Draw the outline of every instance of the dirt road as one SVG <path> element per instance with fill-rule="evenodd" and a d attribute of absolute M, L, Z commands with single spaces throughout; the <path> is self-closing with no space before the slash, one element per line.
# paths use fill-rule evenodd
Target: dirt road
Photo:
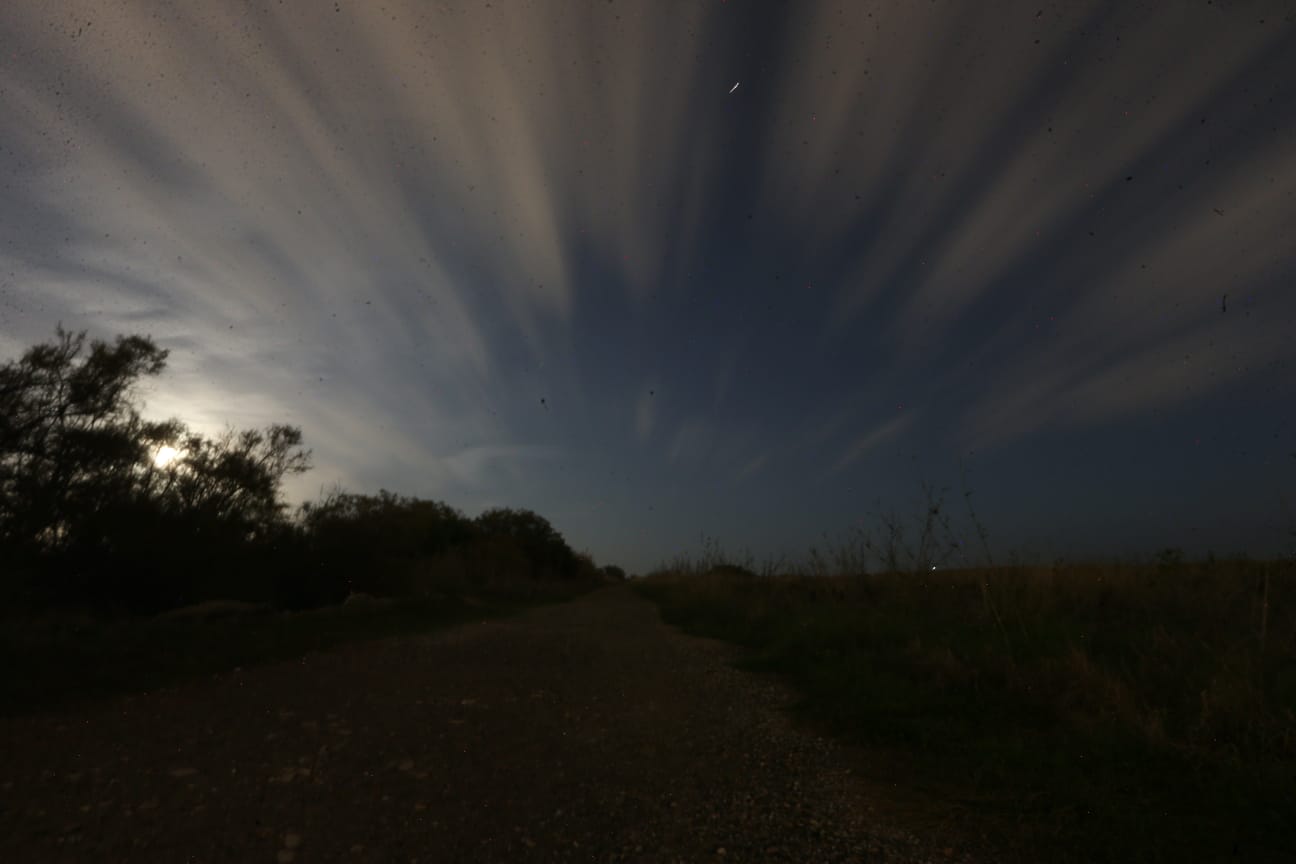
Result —
<path fill-rule="evenodd" d="M 525 862 L 962 861 L 944 838 L 927 834 L 921 844 L 886 815 L 877 783 L 861 780 L 857 755 L 793 726 L 782 710 L 791 694 L 726 665 L 734 653 L 721 644 L 684 636 L 661 623 L 653 606 L 619 585 L 570 602 L 438 634 L 358 644 L 295 661 L 233 672 L 163 691 L 105 702 L 90 710 L 0 720 L 0 859 L 16 862 Z"/>

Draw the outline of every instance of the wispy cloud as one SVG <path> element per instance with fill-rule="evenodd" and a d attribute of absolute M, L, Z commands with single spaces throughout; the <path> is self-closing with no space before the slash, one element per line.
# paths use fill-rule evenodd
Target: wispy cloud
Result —
<path fill-rule="evenodd" d="M 690 62 L 659 63 L 664 48 L 676 53 L 703 39 L 705 11 L 697 8 L 664 16 L 635 11 L 632 27 L 613 9 L 494 8 L 449 9 L 400 0 L 379 11 L 356 3 L 320 15 L 297 4 L 241 9 L 185 7 L 160 17 L 144 4 L 71 0 L 56 9 L 37 2 L 7 3 L 0 21 L 4 113 L 23 118 L 0 133 L 2 149 L 27 166 L 20 196 L 8 196 L 29 226 L 0 252 L 0 263 L 22 276 L 13 288 L 24 307 L 38 309 L 22 342 L 45 336 L 43 321 L 86 322 L 107 333 L 137 330 L 141 314 L 184 321 L 200 352 L 217 355 L 244 342 L 291 349 L 297 365 L 308 356 L 295 345 L 347 351 L 346 363 L 404 383 L 415 358 L 437 382 L 436 393 L 461 407 L 499 383 L 520 342 L 541 363 L 565 351 L 577 285 L 569 256 L 576 243 L 596 241 L 632 291 L 660 282 L 668 246 L 684 241 L 670 226 L 696 222 L 704 196 L 686 204 L 669 193 L 677 171 L 704 158 L 686 122 L 696 85 Z M 214 413 L 223 392 L 198 386 L 186 391 L 188 414 Z M 384 414 L 363 389 L 353 393 L 356 416 Z M 275 389 L 280 415 L 296 394 Z M 268 393 L 267 380 L 250 374 L 241 380 Z"/>
<path fill-rule="evenodd" d="M 764 469 L 770 458 L 771 452 L 765 452 L 753 458 L 743 465 L 738 471 L 736 475 L 736 479 L 744 479 L 756 475 Z"/>
<path fill-rule="evenodd" d="M 1206 187 L 1194 212 L 1178 215 L 1174 222 L 1144 229 L 1145 236 L 1102 262 L 1086 261 L 1079 251 L 1059 262 L 1058 289 L 1075 286 L 1073 298 L 1050 307 L 1057 315 L 1022 309 L 1005 318 L 1005 325 L 1038 345 L 1029 364 L 1013 364 L 997 371 L 989 388 L 985 371 L 963 371 L 956 386 L 976 389 L 977 399 L 966 415 L 964 428 L 979 447 L 1003 445 L 1052 424 L 1090 425 L 1203 399 L 1290 355 L 1289 323 L 1276 314 L 1251 315 L 1242 297 L 1273 311 L 1284 303 L 1278 263 L 1284 260 L 1287 240 L 1281 227 L 1296 220 L 1296 171 L 1255 174 L 1250 166 L 1237 166 L 1231 174 Z M 1232 248 L 1229 237 L 1248 237 L 1248 255 L 1202 253 Z M 1261 153 L 1260 164 L 1276 164 L 1277 152 Z M 1207 207 L 1209 200 L 1228 200 L 1229 209 Z M 1233 310 L 1225 312 L 1224 294 L 1233 297 Z"/>
<path fill-rule="evenodd" d="M 697 463 L 706 457 L 712 440 L 712 430 L 710 424 L 696 419 L 689 419 L 680 423 L 672 440 L 667 457 L 667 462 L 673 465 L 683 463 Z"/>
<path fill-rule="evenodd" d="M 892 440 L 906 430 L 914 420 L 911 414 L 904 414 L 897 417 L 880 426 L 858 439 L 846 449 L 832 467 L 831 472 L 837 473 L 850 467 L 875 448 Z"/>
<path fill-rule="evenodd" d="M 527 466 L 558 459 L 562 453 L 553 447 L 530 445 L 492 445 L 467 447 L 448 456 L 442 460 L 449 472 L 462 486 L 475 490 L 488 488 L 500 482 L 502 473 L 505 480 L 515 482 L 521 478 Z"/>
<path fill-rule="evenodd" d="M 1049 6 L 1012 0 L 988 17 L 977 4 L 799 2 L 786 4 L 530 3 L 173 4 L 162 11 L 143 0 L 0 0 L 0 349 L 7 357 L 51 335 L 55 322 L 102 337 L 147 331 L 173 354 L 149 407 L 214 432 L 226 424 L 301 423 L 318 465 L 304 481 L 515 503 L 546 475 L 554 486 L 534 498 L 574 512 L 608 498 L 581 523 L 629 538 L 629 507 L 665 520 L 662 494 L 699 482 L 702 466 L 734 479 L 841 475 L 896 438 L 997 447 L 1053 429 L 1122 422 L 1168 407 L 1203 409 L 1291 359 L 1291 230 L 1296 221 L 1289 17 L 1281 1 L 1175 7 L 1087 0 Z M 560 451 L 579 466 L 546 474 Z M 909 393 L 926 400 L 916 420 Z"/>
<path fill-rule="evenodd" d="M 642 443 L 646 443 L 651 437 L 653 431 L 656 414 L 656 399 L 654 390 L 650 388 L 645 388 L 638 398 L 635 408 L 635 430 L 637 439 Z"/>

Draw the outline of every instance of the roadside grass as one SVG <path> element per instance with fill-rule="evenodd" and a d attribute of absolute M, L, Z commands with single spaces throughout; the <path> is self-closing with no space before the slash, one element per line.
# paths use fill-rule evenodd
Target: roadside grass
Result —
<path fill-rule="evenodd" d="M 465 623 L 513 614 L 538 605 L 568 600 L 587 590 L 589 586 L 518 586 L 500 586 L 487 592 L 394 599 L 390 602 L 352 606 L 334 606 L 298 612 L 267 611 L 198 619 L 123 618 L 114 620 L 64 614 L 10 619 L 0 625 L 0 696 L 0 717 L 45 710 L 66 709 L 111 696 L 146 691 L 229 670 L 288 659 L 350 643 L 393 636 L 432 632 Z"/>
<path fill-rule="evenodd" d="M 635 584 L 638 591 L 659 605 L 664 620 L 694 634 L 720 638 L 748 648 L 744 667 L 785 676 L 804 696 L 796 711 L 825 730 L 899 761 L 912 787 L 937 790 L 1005 848 L 1033 849 L 1039 860 L 1116 861 L 1296 861 L 1296 575 L 1286 563 L 1240 561 L 1189 563 L 1171 558 L 1152 564 L 1086 564 L 863 575 L 755 575 L 740 568 L 680 562 Z"/>

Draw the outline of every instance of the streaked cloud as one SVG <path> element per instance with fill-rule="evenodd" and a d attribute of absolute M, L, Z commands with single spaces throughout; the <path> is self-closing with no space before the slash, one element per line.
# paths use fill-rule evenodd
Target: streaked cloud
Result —
<path fill-rule="evenodd" d="M 693 535 L 688 490 L 720 493 L 715 477 L 744 481 L 726 506 L 736 510 L 787 499 L 798 477 L 840 485 L 880 446 L 901 441 L 931 453 L 1000 450 L 1074 430 L 1111 429 L 1171 410 L 1209 418 L 1242 390 L 1257 405 L 1278 405 L 1296 305 L 1290 240 L 1296 220 L 1296 129 L 1291 11 L 1281 2 L 1164 7 L 1088 0 L 1052 6 L 908 3 L 666 4 L 644 1 L 447 5 L 416 2 L 237 4 L 10 0 L 0 8 L 0 243 L 0 350 L 10 357 L 63 324 L 101 336 L 147 331 L 172 351 L 169 373 L 149 395 L 150 412 L 178 415 L 204 431 L 282 421 L 302 424 L 318 465 L 293 495 L 327 482 L 470 500 L 550 504 L 590 532 L 645 551 L 654 539 Z"/>
<path fill-rule="evenodd" d="M 881 425 L 859 438 L 844 451 L 831 468 L 835 474 L 852 466 L 874 449 L 893 440 L 912 424 L 913 418 L 909 415 L 901 415 Z"/>
<path fill-rule="evenodd" d="M 683 463 L 695 466 L 704 461 L 709 454 L 713 439 L 713 433 L 709 424 L 699 419 L 687 419 L 679 424 L 673 437 L 666 458 L 667 462 L 673 465 Z"/>
<path fill-rule="evenodd" d="M 744 464 L 738 471 L 736 477 L 741 480 L 758 475 L 765 467 L 770 460 L 771 452 L 765 452 L 753 458 Z"/>
<path fill-rule="evenodd" d="M 655 393 L 652 388 L 645 388 L 636 401 L 635 410 L 635 431 L 637 439 L 642 443 L 648 441 L 651 437 L 653 430 L 656 414 L 656 402 Z"/>

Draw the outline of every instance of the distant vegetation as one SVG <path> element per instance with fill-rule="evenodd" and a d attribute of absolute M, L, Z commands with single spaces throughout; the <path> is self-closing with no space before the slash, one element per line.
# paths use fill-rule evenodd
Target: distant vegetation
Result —
<path fill-rule="evenodd" d="M 800 689 L 805 718 L 876 753 L 888 784 L 904 777 L 913 787 L 937 791 L 974 838 L 982 832 L 1026 860 L 1133 861 L 1296 861 L 1296 576 L 1290 562 L 1187 560 L 1176 550 L 1164 550 L 1147 563 L 1065 563 L 1036 567 L 995 565 L 986 545 L 978 565 L 949 570 L 939 564 L 958 543 L 945 529 L 943 502 L 929 493 L 927 509 L 908 527 L 892 516 L 879 520 L 880 534 L 863 534 L 833 550 L 813 552 L 803 567 L 733 561 L 710 542 L 700 557 L 680 559 L 635 583 L 672 624 L 747 647 L 747 667 L 784 676 Z"/>
<path fill-rule="evenodd" d="M 188 429 L 180 420 L 143 420 L 132 401 L 139 380 L 162 373 L 168 353 L 143 336 L 120 337 L 109 344 L 58 328 L 54 341 L 36 346 L 0 368 L 0 600 L 8 610 L 78 609 L 97 615 L 142 615 L 214 599 L 270 603 L 277 609 L 302 609 L 340 602 L 351 593 L 409 597 L 490 592 L 528 594 L 597 583 L 620 571 L 597 568 L 588 555 L 576 553 L 543 517 L 525 510 L 495 509 L 471 519 L 446 504 L 382 493 L 367 496 L 338 490 L 293 512 L 281 499 L 282 481 L 311 467 L 300 429 L 284 425 L 207 437 Z"/>

